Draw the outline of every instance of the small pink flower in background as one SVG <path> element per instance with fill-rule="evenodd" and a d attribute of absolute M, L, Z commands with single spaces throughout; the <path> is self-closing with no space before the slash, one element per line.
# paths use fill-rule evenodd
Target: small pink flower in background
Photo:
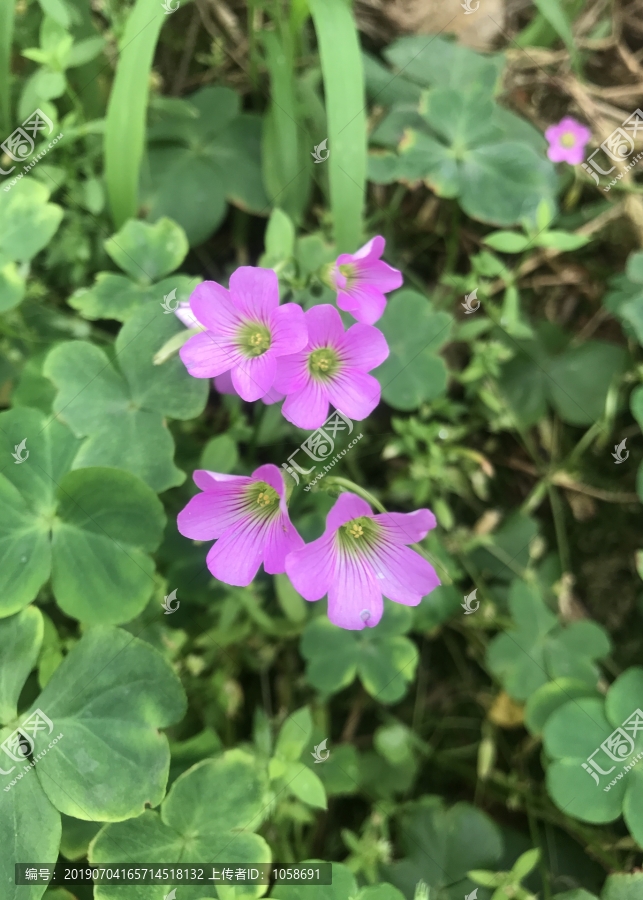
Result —
<path fill-rule="evenodd" d="M 584 161 L 585 148 L 592 136 L 591 130 L 571 117 L 564 117 L 558 124 L 550 126 L 545 132 L 545 136 L 549 144 L 547 155 L 552 162 L 566 162 L 571 165 L 577 165 Z"/>
<path fill-rule="evenodd" d="M 348 418 L 359 420 L 366 418 L 379 403 L 381 391 L 380 383 L 367 372 L 380 365 L 390 353 L 384 335 L 374 326 L 357 323 L 345 331 L 340 315 L 333 305 L 323 304 L 312 307 L 304 316 L 308 333 L 308 344 L 304 349 L 292 355 L 279 357 L 274 389 L 286 395 L 282 410 L 284 417 L 299 428 L 316 429 L 328 418 L 329 403 Z"/>
<path fill-rule="evenodd" d="M 371 325 L 382 316 L 386 305 L 385 294 L 402 286 L 403 278 L 401 273 L 380 259 L 385 248 L 385 239 L 378 235 L 353 254 L 341 254 L 337 259 L 331 271 L 331 280 L 337 292 L 337 304 L 339 308 L 350 313 L 358 321 Z"/>
<path fill-rule="evenodd" d="M 273 270 L 254 267 L 240 267 L 231 275 L 229 291 L 213 281 L 206 281 L 196 287 L 190 298 L 190 308 L 196 319 L 206 330 L 191 337 L 180 350 L 180 356 L 190 374 L 199 378 L 218 377 L 230 371 L 233 389 L 246 401 L 254 401 L 265 397 L 273 386 L 279 356 L 302 350 L 308 340 L 303 311 L 298 305 L 290 303 L 279 306 L 278 278 Z"/>
<path fill-rule="evenodd" d="M 436 524 L 435 516 L 427 509 L 421 509 L 409 514 L 391 513 L 374 515 L 368 503 L 352 493 L 342 493 L 328 515 L 325 533 L 318 539 L 288 554 L 285 564 L 287 574 L 296 590 L 308 601 L 317 601 L 328 593 L 328 616 L 331 622 L 345 629 L 358 630 L 379 624 L 383 611 L 383 595 L 390 600 L 413 607 L 440 584 L 436 571 L 423 557 L 405 545 L 421 541 Z"/>
<path fill-rule="evenodd" d="M 191 310 L 189 302 L 184 301 L 179 303 L 175 311 L 176 316 L 186 328 L 202 327 Z M 238 395 L 233 385 L 231 372 L 229 371 L 213 378 L 215 388 L 220 394 Z M 265 396 L 261 398 L 263 403 L 267 405 L 271 405 L 284 399 L 284 395 L 278 393 L 271 388 Z"/>
<path fill-rule="evenodd" d="M 181 534 L 194 540 L 206 541 L 217 540 L 206 557 L 207 568 L 215 578 L 230 585 L 247 586 L 252 582 L 262 562 L 267 574 L 282 574 L 285 570 L 285 558 L 288 553 L 303 547 L 304 542 L 290 521 L 286 504 L 283 479 L 279 467 L 267 464 L 256 469 L 251 476 L 240 476 L 197 470 L 192 477 L 202 492 L 191 499 L 177 517 L 177 527 Z"/>

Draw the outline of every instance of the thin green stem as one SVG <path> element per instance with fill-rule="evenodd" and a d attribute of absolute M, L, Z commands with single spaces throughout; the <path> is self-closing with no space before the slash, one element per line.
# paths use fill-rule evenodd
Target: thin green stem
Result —
<path fill-rule="evenodd" d="M 338 476 L 331 476 L 325 479 L 325 486 L 336 486 L 345 488 L 348 491 L 356 494 L 378 509 L 382 513 L 386 513 L 387 511 L 380 501 L 368 491 L 348 479 Z"/>

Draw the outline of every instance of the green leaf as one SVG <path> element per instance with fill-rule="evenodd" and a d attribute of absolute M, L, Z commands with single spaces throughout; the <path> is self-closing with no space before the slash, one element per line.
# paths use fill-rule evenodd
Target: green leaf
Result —
<path fill-rule="evenodd" d="M 539 848 L 535 848 L 522 854 L 514 864 L 511 869 L 511 873 L 514 878 L 521 881 L 535 868 L 539 860 L 541 853 Z"/>
<path fill-rule="evenodd" d="M 529 238 L 513 232 L 499 231 L 485 237 L 483 243 L 489 246 L 496 251 L 508 253 L 519 253 L 523 251 L 532 243 Z"/>
<path fill-rule="evenodd" d="M 153 562 L 148 555 L 160 541 L 165 520 L 162 506 L 152 491 L 134 475 L 115 469 L 80 469 L 69 473 L 80 444 L 70 431 L 57 421 L 46 422 L 45 416 L 36 410 L 20 408 L 0 414 L 0 427 L 9 448 L 25 440 L 29 456 L 23 464 L 7 466 L 0 478 L 0 502 L 4 510 L 0 522 L 0 558 L 8 561 L 0 567 L 0 614 L 10 616 L 32 601 L 51 573 L 54 594 L 61 607 L 69 614 L 90 623 L 120 623 L 134 618 L 144 607 L 153 590 Z"/>
<path fill-rule="evenodd" d="M 106 117 L 104 146 L 107 193 L 112 216 L 118 228 L 128 219 L 136 217 L 138 210 L 138 189 L 140 168 L 143 155 L 145 135 L 145 120 L 152 64 L 158 36 L 166 18 L 162 5 L 155 0 L 137 0 L 127 18 L 120 46 L 120 55 L 109 98 Z"/>
<path fill-rule="evenodd" d="M 22 688 L 38 657 L 44 630 L 42 613 L 34 607 L 28 607 L 16 615 L 0 620 L 0 723 L 7 724 L 17 716 L 17 705 Z"/>
<path fill-rule="evenodd" d="M 286 574 L 279 574 L 274 577 L 275 588 L 279 605 L 289 620 L 296 623 L 301 623 L 305 621 L 307 615 L 306 602 L 295 590 Z"/>
<path fill-rule="evenodd" d="M 109 272 L 99 272 L 96 276 L 94 284 L 89 288 L 78 288 L 67 301 L 87 319 L 113 319 L 124 322 L 138 309 L 144 305 L 155 304 L 162 305 L 166 298 L 171 308 L 175 308 L 178 303 L 188 301 L 191 294 L 199 282 L 198 278 L 177 274 L 151 285 L 142 285 L 125 276 Z"/>
<path fill-rule="evenodd" d="M 333 694 L 352 683 L 357 674 L 368 693 L 382 703 L 389 704 L 401 699 L 415 675 L 418 659 L 416 644 L 402 636 L 411 628 L 412 614 L 408 608 L 387 600 L 383 617 L 377 628 L 354 632 L 344 630 L 332 624 L 325 618 L 316 618 L 306 626 L 302 635 L 300 650 L 307 662 L 306 677 L 310 684 L 324 694 Z"/>
<path fill-rule="evenodd" d="M 180 776 L 172 786 L 158 813 L 148 810 L 135 819 L 105 826 L 92 843 L 89 858 L 92 865 L 122 861 L 123 847 L 128 847 L 128 861 L 168 864 L 271 862 L 270 848 L 263 838 L 253 833 L 260 825 L 267 812 L 266 799 L 267 786 L 265 772 L 249 754 L 239 750 L 231 750 L 214 760 L 202 761 Z M 143 896 L 135 885 L 131 889 L 108 885 L 95 886 L 95 900 L 133 899 Z M 186 887 L 180 889 L 188 900 L 212 894 L 214 886 Z M 257 897 L 266 889 L 259 886 L 246 886 L 243 896 Z M 168 889 L 159 886 L 158 892 L 152 895 L 153 888 L 145 887 L 145 897 L 154 896 L 154 900 L 161 900 Z"/>
<path fill-rule="evenodd" d="M 227 87 L 206 87 L 189 96 L 189 103 L 198 116 L 189 119 L 173 112 L 167 113 L 149 129 L 148 138 L 150 171 L 144 188 L 151 221 L 168 215 L 185 229 L 191 247 L 203 243 L 221 222 L 225 214 L 227 200 L 245 210 L 264 215 L 270 206 L 261 178 L 261 118 L 255 115 L 241 113 L 238 95 Z"/>
<path fill-rule="evenodd" d="M 384 868 L 384 876 L 408 897 L 412 897 L 417 883 L 422 879 L 439 896 L 454 900 L 472 892 L 476 885 L 466 874 L 473 869 L 495 867 L 502 853 L 502 840 L 498 828 L 486 814 L 467 803 L 457 803 L 448 809 L 441 797 L 425 796 L 420 800 L 407 804 L 399 819 L 399 842 L 402 860 Z"/>
<path fill-rule="evenodd" d="M 307 885 L 305 895 L 308 900 L 345 900 L 356 896 L 358 891 L 356 880 L 350 869 L 345 865 L 337 863 L 332 863 L 332 885 Z M 301 900 L 302 895 L 301 886 L 281 884 L 276 886 L 271 893 L 271 900 Z M 323 861 L 311 859 L 300 862 L 301 866 L 314 867 L 315 863 Z"/>
<path fill-rule="evenodd" d="M 228 434 L 222 434 L 210 439 L 203 449 L 200 462 L 200 467 L 210 471 L 226 474 L 232 472 L 237 465 L 239 457 L 236 443 Z"/>
<path fill-rule="evenodd" d="M 113 367 L 102 350 L 87 342 L 74 341 L 58 345 L 47 357 L 44 372 L 58 388 L 53 410 L 69 425 L 77 436 L 86 438 L 74 462 L 74 468 L 90 466 L 114 466 L 133 472 L 158 492 L 182 483 L 186 477 L 172 462 L 174 447 L 172 437 L 164 421 L 165 417 L 188 420 L 200 414 L 207 400 L 208 380 L 191 378 L 178 356 L 159 366 L 153 364 L 154 354 L 168 339 L 184 328 L 175 316 L 165 316 L 160 308 L 145 306 L 132 314 L 118 335 L 115 348 L 120 371 Z"/>
<path fill-rule="evenodd" d="M 538 246 L 555 249 L 564 252 L 575 250 L 587 245 L 591 241 L 591 237 L 587 237 L 582 235 L 571 234 L 561 231 L 549 231 L 535 237 L 533 242 Z"/>
<path fill-rule="evenodd" d="M 48 202 L 50 192 L 43 184 L 32 179 L 23 179 L 8 192 L 0 192 L 0 261 L 4 266 L 8 260 L 24 262 L 29 261 L 47 245 L 59 227 L 63 214 L 62 207 Z"/>
<path fill-rule="evenodd" d="M 363 211 L 365 199 L 367 154 L 366 103 L 361 53 L 357 29 L 349 6 L 342 0 L 308 0 L 317 37 L 324 81 L 328 130 L 330 196 L 334 231 L 338 252 L 354 252 L 361 245 L 363 232 Z"/>
<path fill-rule="evenodd" d="M 187 255 L 189 247 L 186 235 L 180 225 L 168 218 L 161 218 L 154 225 L 132 219 L 127 221 L 120 230 L 105 242 L 105 249 L 115 263 L 133 279 L 146 284 L 160 280 L 179 267 Z"/>
<path fill-rule="evenodd" d="M 601 900 L 636 900 L 640 897 L 643 886 L 643 872 L 639 872 L 629 873 L 615 873 L 608 876 L 601 894 Z"/>
<path fill-rule="evenodd" d="M 310 742 L 312 731 L 312 719 L 308 707 L 303 707 L 290 715 L 285 721 L 280 731 L 275 748 L 275 755 L 285 760 L 292 761 L 298 760 Z"/>
<path fill-rule="evenodd" d="M 445 364 L 437 354 L 441 346 L 448 340 L 452 319 L 447 313 L 433 311 L 430 302 L 420 294 L 412 290 L 404 289 L 395 293 L 388 303 L 379 325 L 387 340 L 390 351 L 389 358 L 373 372 L 382 386 L 382 397 L 392 408 L 403 410 L 413 410 L 423 402 L 434 400 L 446 391 L 447 373 Z"/>
<path fill-rule="evenodd" d="M 265 251 L 259 261 L 261 267 L 270 268 L 289 259 L 294 255 L 295 239 L 295 230 L 293 222 L 288 215 L 279 208 L 274 208 L 270 216 L 265 235 Z"/>
<path fill-rule="evenodd" d="M 64 660 L 32 707 L 42 709 L 54 724 L 55 731 L 64 734 L 58 752 L 49 752 L 39 760 L 36 773 L 47 795 L 57 809 L 79 820 L 118 821 L 140 815 L 147 805 L 157 806 L 164 797 L 170 758 L 167 738 L 158 731 L 183 718 L 187 702 L 180 681 L 158 651 L 148 644 L 117 628 L 97 627 L 89 630 Z M 49 745 L 50 735 L 40 734 L 35 737 L 35 754 Z"/>
<path fill-rule="evenodd" d="M 323 809 L 327 808 L 326 792 L 318 775 L 302 762 L 288 763 L 283 779 L 289 791 L 300 800 L 308 805 Z"/>
<path fill-rule="evenodd" d="M 436 35 L 429 41 L 422 35 L 399 38 L 384 51 L 384 56 L 404 77 L 425 87 L 454 88 L 465 88 L 473 84 L 484 87 L 489 96 L 497 89 L 505 63 L 504 54 L 480 54 L 465 46 Z"/>
<path fill-rule="evenodd" d="M 596 688 L 574 678 L 560 678 L 543 685 L 530 695 L 525 707 L 524 720 L 527 728 L 533 735 L 541 735 L 548 718 L 561 706 L 571 700 L 589 697 L 599 699 L 601 695 Z"/>
<path fill-rule="evenodd" d="M 577 51 L 573 33 L 561 0 L 534 0 L 535 5 L 543 16 L 552 26 L 565 44 L 573 60 L 576 60 L 577 55 Z"/>

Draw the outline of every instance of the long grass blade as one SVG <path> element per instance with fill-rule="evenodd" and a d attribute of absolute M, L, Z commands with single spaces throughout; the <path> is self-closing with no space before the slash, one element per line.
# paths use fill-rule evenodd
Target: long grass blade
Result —
<path fill-rule="evenodd" d="M 127 22 L 121 45 L 121 51 L 107 111 L 104 148 L 105 154 L 105 169 L 108 199 L 114 223 L 117 229 L 129 218 L 137 215 L 139 174 L 144 148 L 146 116 L 149 88 L 149 78 L 158 37 L 166 16 L 160 0 L 136 0 Z"/>
<path fill-rule="evenodd" d="M 362 60 L 357 30 L 350 9 L 345 0 L 309 0 L 318 42 L 324 82 L 328 129 L 330 192 L 335 238 L 339 252 L 352 252 L 358 248 L 363 238 L 363 214 L 365 197 L 367 158 L 366 106 Z"/>
<path fill-rule="evenodd" d="M 9 135 L 11 128 L 11 52 L 15 11 L 15 0 L 0 0 L 0 126 L 2 133 L 2 140 Z"/>

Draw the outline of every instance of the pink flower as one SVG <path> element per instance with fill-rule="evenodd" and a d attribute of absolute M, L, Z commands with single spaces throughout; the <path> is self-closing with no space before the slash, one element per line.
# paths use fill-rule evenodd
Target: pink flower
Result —
<path fill-rule="evenodd" d="M 186 328 L 200 327 L 200 324 L 191 310 L 189 302 L 184 301 L 178 303 L 177 307 L 174 311 L 176 316 Z M 218 392 L 223 394 L 238 395 L 233 385 L 231 372 L 229 371 L 213 378 L 214 387 Z M 284 399 L 284 395 L 277 393 L 272 387 L 262 399 L 263 404 L 271 405 Z"/>
<path fill-rule="evenodd" d="M 566 162 L 571 165 L 578 165 L 583 161 L 586 144 L 590 141 L 592 135 L 591 130 L 571 117 L 564 117 L 558 124 L 550 126 L 545 132 L 545 136 L 549 144 L 547 155 L 552 162 Z"/>
<path fill-rule="evenodd" d="M 371 325 L 382 316 L 386 305 L 385 294 L 398 288 L 403 284 L 402 273 L 380 260 L 385 246 L 385 239 L 377 235 L 354 254 L 341 254 L 337 259 L 331 272 L 331 280 L 337 292 L 337 304 L 339 308 L 350 313 L 357 320 Z"/>
<path fill-rule="evenodd" d="M 366 372 L 380 365 L 390 352 L 383 334 L 374 326 L 356 323 L 345 332 L 341 317 L 332 305 L 316 305 L 304 314 L 308 333 L 308 345 L 300 352 L 279 358 L 274 389 L 286 395 L 282 410 L 284 417 L 300 428 L 315 429 L 327 419 L 330 402 L 340 412 L 352 419 L 361 420 L 368 416 L 379 402 L 381 391 L 380 383 Z"/>
<path fill-rule="evenodd" d="M 180 533 L 189 538 L 202 541 L 217 540 L 205 559 L 212 576 L 223 582 L 237 586 L 247 586 L 252 582 L 262 562 L 267 574 L 279 574 L 285 571 L 284 561 L 287 554 L 304 546 L 304 542 L 290 521 L 286 504 L 283 479 L 278 466 L 267 464 L 256 469 L 250 477 L 223 474 L 201 470 L 194 471 L 193 479 L 202 492 L 191 499 L 177 517 L 177 526 Z"/>
<path fill-rule="evenodd" d="M 303 310 L 298 305 L 290 303 L 279 307 L 278 278 L 273 270 L 254 267 L 240 267 L 231 275 L 229 291 L 213 281 L 206 281 L 196 287 L 190 298 L 190 308 L 196 319 L 206 330 L 191 337 L 180 350 L 180 356 L 192 376 L 200 378 L 216 377 L 230 371 L 233 389 L 247 402 L 263 398 L 272 388 L 279 357 L 303 349 L 307 340 Z"/>
<path fill-rule="evenodd" d="M 318 539 L 288 554 L 286 558 L 286 572 L 296 590 L 308 601 L 317 601 L 328 593 L 328 616 L 331 622 L 345 629 L 358 630 L 379 624 L 383 610 L 382 594 L 393 601 L 414 607 L 441 582 L 432 566 L 419 554 L 404 545 L 421 541 L 436 524 L 435 516 L 427 509 L 421 509 L 409 514 L 391 513 L 374 515 L 368 503 L 352 493 L 342 493 L 328 515 L 325 533 Z"/>

